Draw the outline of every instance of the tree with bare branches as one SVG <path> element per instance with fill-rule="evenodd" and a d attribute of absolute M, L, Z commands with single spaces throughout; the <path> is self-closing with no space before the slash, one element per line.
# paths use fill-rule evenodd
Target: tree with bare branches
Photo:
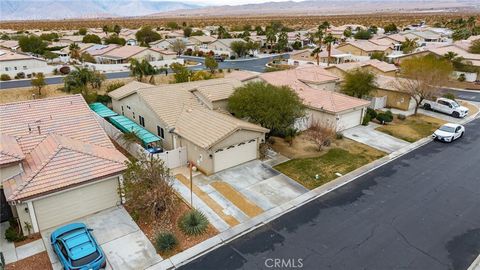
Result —
<path fill-rule="evenodd" d="M 401 64 L 401 74 L 402 78 L 397 79 L 394 85 L 396 89 L 409 95 L 415 100 L 415 113 L 416 115 L 420 106 L 425 99 L 431 99 L 438 95 L 440 87 L 449 79 L 453 71 L 452 64 L 447 60 L 435 57 L 434 55 L 428 55 L 421 57 L 416 57 L 404 60 Z"/>
<path fill-rule="evenodd" d="M 336 131 L 335 126 L 331 123 L 324 123 L 320 121 L 316 120 L 313 120 L 312 123 L 309 128 L 306 132 L 307 136 L 312 142 L 316 144 L 318 152 L 319 151 L 321 151 L 324 146 L 329 146 L 335 137 L 336 135 Z"/>
<path fill-rule="evenodd" d="M 124 175 L 123 189 L 121 191 L 124 195 L 128 206 L 139 218 L 144 217 L 153 220 L 158 220 L 159 217 L 170 214 L 174 211 L 174 206 L 176 197 L 172 185 L 172 181 L 169 170 L 161 159 L 141 154 L 140 159 L 127 162 L 127 169 Z"/>

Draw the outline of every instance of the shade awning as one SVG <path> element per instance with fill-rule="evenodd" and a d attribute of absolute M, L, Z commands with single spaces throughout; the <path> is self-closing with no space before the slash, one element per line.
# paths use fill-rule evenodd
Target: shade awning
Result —
<path fill-rule="evenodd" d="M 100 103 L 96 102 L 98 103 L 93 103 L 89 105 L 90 109 L 94 111 L 96 113 L 103 118 L 112 117 L 112 116 L 116 116 L 119 115 L 115 112 L 111 110 L 106 106 L 104 104 Z"/>
<path fill-rule="evenodd" d="M 145 146 L 150 143 L 161 141 L 161 138 L 153 134 L 126 117 L 121 115 L 117 115 L 119 116 L 114 116 L 109 118 L 109 121 L 115 126 L 125 133 L 129 132 L 133 132 L 137 135 L 144 145 Z"/>

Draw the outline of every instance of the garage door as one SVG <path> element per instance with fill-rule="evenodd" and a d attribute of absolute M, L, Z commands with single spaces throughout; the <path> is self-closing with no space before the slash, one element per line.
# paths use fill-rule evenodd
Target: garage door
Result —
<path fill-rule="evenodd" d="M 72 221 L 85 216 L 116 205 L 120 200 L 118 193 L 118 178 L 112 178 L 112 179 L 61 193 L 59 194 L 35 201 L 33 203 L 37 220 L 40 230 L 42 230 Z"/>
<path fill-rule="evenodd" d="M 354 127 L 361 124 L 362 118 L 362 110 L 358 110 L 352 112 L 346 113 L 339 116 L 339 119 L 337 125 L 337 131 L 339 131 Z"/>
<path fill-rule="evenodd" d="M 214 168 L 215 172 L 217 172 L 240 164 L 257 158 L 257 139 L 242 143 L 238 145 L 233 145 L 226 148 L 217 150 L 214 155 Z"/>

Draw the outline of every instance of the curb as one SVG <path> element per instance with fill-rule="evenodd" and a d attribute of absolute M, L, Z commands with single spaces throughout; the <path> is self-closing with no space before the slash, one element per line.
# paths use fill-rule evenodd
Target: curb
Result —
<path fill-rule="evenodd" d="M 355 180 L 364 175 L 389 163 L 433 141 L 432 137 L 428 136 L 403 148 L 363 166 L 323 185 L 307 192 L 292 200 L 286 203 L 268 210 L 257 216 L 243 223 L 237 225 L 228 229 L 209 239 L 202 242 L 159 263 L 146 269 L 176 269 L 246 234 L 289 212 L 294 210 L 318 198 Z M 460 122 L 464 124 L 474 121 L 480 113 L 479 112 Z M 480 266 L 480 255 L 468 270 L 478 270 L 474 266 Z"/>

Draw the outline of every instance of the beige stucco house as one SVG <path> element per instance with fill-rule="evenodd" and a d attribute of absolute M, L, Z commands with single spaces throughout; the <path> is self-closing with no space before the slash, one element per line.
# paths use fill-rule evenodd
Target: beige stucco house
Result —
<path fill-rule="evenodd" d="M 37 232 L 66 223 L 96 212 L 118 205 L 122 203 L 118 190 L 123 180 L 122 174 L 126 168 L 126 158 L 117 150 L 95 118 L 81 95 L 59 97 L 10 103 L 0 105 L 0 173 L 4 195 L 13 212 L 13 216 L 21 227 L 24 235 Z M 30 231 L 26 224 L 30 225 Z"/>
<path fill-rule="evenodd" d="M 236 87 L 241 86 L 241 81 L 233 79 L 214 79 L 210 80 L 156 86 L 137 82 L 132 82 L 108 94 L 112 99 L 113 110 L 140 124 L 140 117 L 145 128 L 163 139 L 163 147 L 168 150 L 186 146 L 188 160 L 194 163 L 204 174 L 211 174 L 260 157 L 258 151 L 260 143 L 264 142 L 268 129 L 235 118 L 226 112 L 226 101 Z"/>

